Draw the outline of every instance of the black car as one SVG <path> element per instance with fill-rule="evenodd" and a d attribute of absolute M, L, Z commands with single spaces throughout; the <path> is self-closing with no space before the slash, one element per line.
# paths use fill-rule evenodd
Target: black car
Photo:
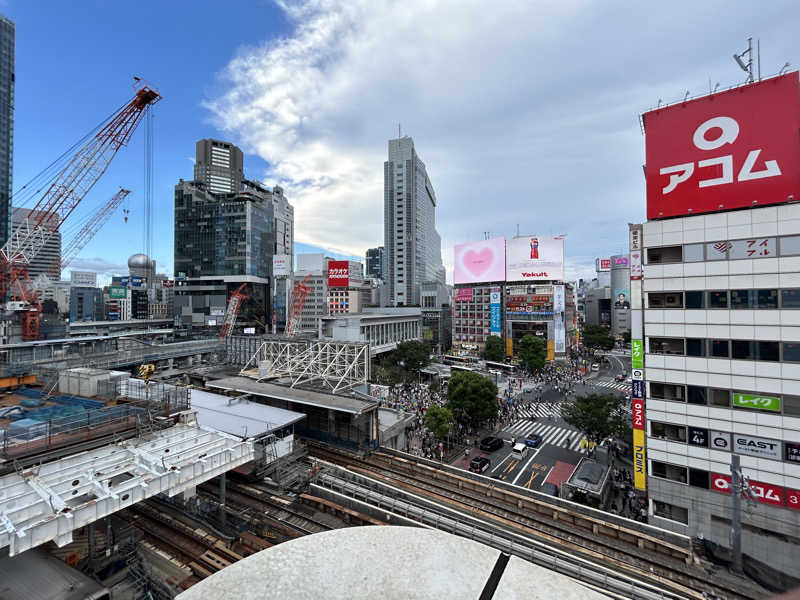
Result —
<path fill-rule="evenodd" d="M 480 440 L 479 448 L 483 451 L 487 451 L 489 452 L 494 451 L 503 447 L 504 443 L 502 439 L 493 436 L 489 436 Z"/>
<path fill-rule="evenodd" d="M 491 463 L 489 459 L 485 457 L 476 457 L 471 460 L 469 470 L 475 473 L 482 473 L 489 469 Z"/>
<path fill-rule="evenodd" d="M 543 483 L 540 487 L 538 491 L 542 493 L 557 497 L 559 497 L 559 489 L 557 485 L 552 483 Z"/>

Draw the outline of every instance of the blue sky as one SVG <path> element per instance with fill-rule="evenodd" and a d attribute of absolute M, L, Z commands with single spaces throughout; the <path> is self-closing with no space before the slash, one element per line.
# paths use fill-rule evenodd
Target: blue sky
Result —
<path fill-rule="evenodd" d="M 211 123 L 211 115 L 200 101 L 217 93 L 220 83 L 216 75 L 242 48 L 286 33 L 287 23 L 283 12 L 270 2 L 158 2 L 126 3 L 99 1 L 85 2 L 10 0 L 0 11 L 16 22 L 15 191 L 113 110 L 132 97 L 132 75 L 141 76 L 158 88 L 164 98 L 156 107 L 154 122 L 154 208 L 153 253 L 161 270 L 172 273 L 172 188 L 180 177 L 191 179 L 195 140 L 226 135 Z M 121 185 L 133 191 L 126 204 L 132 213 L 126 225 L 120 209 L 82 252 L 77 265 L 124 272 L 127 257 L 143 249 L 143 139 L 141 126 L 129 147 L 120 151 L 106 174 L 84 200 L 74 218 L 109 199 Z M 268 166 L 257 154 L 245 154 L 245 172 L 259 178 Z M 296 251 L 315 251 L 314 247 L 301 243 Z"/>
<path fill-rule="evenodd" d="M 191 178 L 195 140 L 210 136 L 229 140 L 243 148 L 248 177 L 283 186 L 295 208 L 296 253 L 324 247 L 333 256 L 362 256 L 366 248 L 383 243 L 382 181 L 387 139 L 396 135 L 398 121 L 413 138 L 438 195 L 437 221 L 445 267 L 452 268 L 452 245 L 493 235 L 536 234 L 566 234 L 567 275 L 591 277 L 595 257 L 619 253 L 626 247 L 627 223 L 644 220 L 644 143 L 637 116 L 657 104 L 704 93 L 717 81 L 723 88 L 745 79 L 730 55 L 745 48 L 748 35 L 761 38 L 763 74 L 775 74 L 785 62 L 800 63 L 800 14 L 794 1 L 633 3 L 572 0 L 493 3 L 491 10 L 480 0 L 446 0 L 405 3 L 388 0 L 219 0 L 142 0 L 136 3 L 76 0 L 0 0 L 0 10 L 16 22 L 15 189 L 131 96 L 133 74 L 153 83 L 164 96 L 155 113 L 154 257 L 164 272 L 172 273 L 173 186 L 179 178 Z M 131 188 L 129 224 L 118 214 L 84 250 L 76 265 L 109 273 L 125 271 L 126 257 L 143 249 L 141 214 L 143 155 L 140 131 L 129 148 L 123 150 L 87 199 L 85 211 L 106 201 L 121 185 Z"/>

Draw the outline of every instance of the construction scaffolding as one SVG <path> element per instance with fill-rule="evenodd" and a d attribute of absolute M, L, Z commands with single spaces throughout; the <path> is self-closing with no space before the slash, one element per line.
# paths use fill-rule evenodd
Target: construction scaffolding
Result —
<path fill-rule="evenodd" d="M 361 385 L 367 386 L 370 372 L 370 348 L 368 343 L 357 343 L 313 340 L 262 339 L 261 343 L 241 369 L 241 374 L 258 380 L 285 378 L 290 379 L 290 387 L 296 387 L 311 383 L 320 383 L 334 394 Z"/>

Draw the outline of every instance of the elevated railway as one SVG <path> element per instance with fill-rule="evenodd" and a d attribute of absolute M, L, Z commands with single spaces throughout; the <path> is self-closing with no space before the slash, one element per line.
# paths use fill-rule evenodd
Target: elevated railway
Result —
<path fill-rule="evenodd" d="M 311 491 L 319 496 L 325 490 L 364 506 L 372 506 L 417 522 L 468 537 L 600 587 L 619 598 L 699 598 L 753 599 L 763 597 L 764 590 L 744 580 L 731 577 L 695 560 L 688 537 L 513 486 L 509 484 L 385 448 L 364 457 L 309 443 L 309 454 L 317 460 L 320 470 Z"/>

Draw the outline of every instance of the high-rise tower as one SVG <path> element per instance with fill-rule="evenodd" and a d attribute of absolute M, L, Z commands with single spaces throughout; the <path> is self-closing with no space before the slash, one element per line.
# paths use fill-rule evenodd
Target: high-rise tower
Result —
<path fill-rule="evenodd" d="M 388 141 L 388 159 L 384 164 L 384 229 L 386 264 L 384 276 L 389 287 L 389 298 L 392 305 L 418 305 L 420 301 L 420 287 L 423 282 L 445 282 L 445 272 L 441 257 L 441 241 L 435 225 L 436 196 L 424 164 L 415 151 L 413 138 L 407 136 Z"/>
<path fill-rule="evenodd" d="M 15 69 L 15 26 L 13 22 L 0 14 L 0 245 L 4 244 L 11 233 L 12 221 L 12 213 L 10 202 L 12 190 L 14 109 Z"/>

